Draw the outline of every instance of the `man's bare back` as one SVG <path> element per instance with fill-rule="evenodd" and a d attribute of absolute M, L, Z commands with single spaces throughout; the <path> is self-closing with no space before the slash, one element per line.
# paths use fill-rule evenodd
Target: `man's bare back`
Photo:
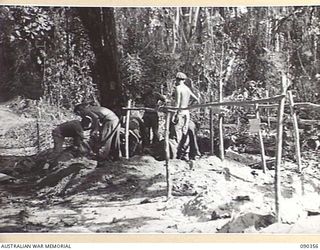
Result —
<path fill-rule="evenodd" d="M 189 106 L 190 96 L 194 97 L 199 103 L 199 98 L 193 94 L 189 87 L 184 84 L 184 79 L 178 79 L 178 85 L 177 85 L 175 90 L 176 100 L 176 108 L 186 108 Z M 176 114 L 180 116 L 180 119 L 184 119 L 184 124 L 182 124 L 182 133 L 185 134 L 187 133 L 189 121 L 190 121 L 190 114 L 189 110 L 178 110 Z M 180 134 L 177 138 L 181 139 L 181 138 Z M 172 119 L 176 119 L 175 115 Z M 175 132 L 178 133 L 179 135 L 179 132 Z"/>
<path fill-rule="evenodd" d="M 176 107 L 179 108 L 184 108 L 188 107 L 190 99 L 190 96 L 194 97 L 199 103 L 198 97 L 195 96 L 191 91 L 184 83 L 179 83 L 181 84 L 176 87 Z"/>

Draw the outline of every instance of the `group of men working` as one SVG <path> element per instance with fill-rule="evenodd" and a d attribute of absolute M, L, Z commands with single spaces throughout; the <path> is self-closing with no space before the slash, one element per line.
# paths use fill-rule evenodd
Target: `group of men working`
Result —
<path fill-rule="evenodd" d="M 121 145 L 120 135 L 121 127 L 120 120 L 116 114 L 108 108 L 83 104 L 77 104 L 74 109 L 75 114 L 81 117 L 81 121 L 77 120 L 68 121 L 59 125 L 53 130 L 52 134 L 54 142 L 54 152 L 61 152 L 63 148 L 63 144 L 66 137 L 73 137 L 74 147 L 81 152 L 89 152 L 96 156 L 97 159 L 102 161 L 107 160 L 117 161 L 121 156 Z M 170 128 L 170 145 L 172 154 L 171 157 L 181 159 L 193 159 L 200 156 L 195 130 L 195 125 L 190 119 L 190 114 L 189 110 L 182 109 L 188 107 L 191 96 L 198 102 L 200 102 L 199 98 L 195 95 L 185 83 L 187 77 L 184 73 L 178 72 L 176 76 L 175 99 L 175 107 L 178 108 L 176 113 L 172 117 Z M 159 142 L 159 117 L 157 111 L 145 111 L 142 120 L 137 117 L 137 123 L 134 119 L 130 123 L 131 129 L 138 132 L 136 137 L 141 139 L 142 147 L 147 147 L 151 144 L 156 146 Z M 155 109 L 158 101 L 166 102 L 166 98 L 162 95 L 154 92 L 150 87 L 143 96 L 144 106 Z M 90 130 L 90 140 L 86 142 L 84 134 L 84 130 Z M 152 129 L 152 141 L 150 137 Z"/>

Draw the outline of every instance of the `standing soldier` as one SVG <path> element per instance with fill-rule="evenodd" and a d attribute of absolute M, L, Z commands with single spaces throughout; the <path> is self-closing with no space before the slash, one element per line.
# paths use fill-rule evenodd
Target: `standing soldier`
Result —
<path fill-rule="evenodd" d="M 181 110 L 179 109 L 173 117 L 173 121 L 175 124 L 175 128 L 176 138 L 179 145 L 178 146 L 177 158 L 181 158 L 182 153 L 184 146 L 184 141 L 185 141 L 183 137 L 186 137 L 189 128 L 190 114 L 189 110 Z M 176 105 L 174 106 L 177 108 L 187 108 L 189 104 L 190 99 L 191 95 L 198 103 L 200 102 L 198 97 L 191 91 L 189 87 L 185 85 L 185 81 L 187 77 L 184 73 L 180 72 L 178 72 L 176 76 L 175 100 Z"/>
<path fill-rule="evenodd" d="M 152 143 L 154 144 L 158 142 L 159 142 L 159 119 L 158 112 L 156 111 L 150 111 L 146 110 L 143 116 L 143 119 L 145 127 L 146 135 L 146 145 L 150 144 L 150 131 L 152 128 Z M 159 93 L 154 91 L 151 85 L 149 85 L 146 90 L 146 91 L 142 96 L 145 107 L 152 108 L 156 108 L 159 101 L 165 102 L 166 98 L 162 95 Z"/>

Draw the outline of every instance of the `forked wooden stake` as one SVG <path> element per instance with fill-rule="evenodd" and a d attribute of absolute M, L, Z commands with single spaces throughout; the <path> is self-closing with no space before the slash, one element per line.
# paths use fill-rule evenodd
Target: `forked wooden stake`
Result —
<path fill-rule="evenodd" d="M 277 141 L 276 143 L 277 147 L 276 156 L 275 177 L 275 206 L 276 218 L 277 222 L 281 222 L 281 213 L 280 215 L 281 209 L 281 180 L 280 171 L 282 156 L 283 133 L 283 123 L 284 109 L 285 103 L 286 83 L 287 79 L 285 75 L 283 75 L 282 78 L 282 84 L 281 88 L 283 97 L 280 99 L 279 103 L 277 121 L 278 119 L 277 128 Z"/>
<path fill-rule="evenodd" d="M 165 134 L 165 161 L 166 173 L 167 191 L 167 197 L 168 199 L 171 198 L 172 194 L 172 185 L 170 169 L 169 162 L 170 157 L 169 138 L 169 130 L 171 118 L 171 114 L 172 113 L 168 112 L 166 114 Z"/>
<path fill-rule="evenodd" d="M 125 155 L 126 159 L 129 159 L 129 131 L 130 115 L 130 109 L 128 109 L 126 113 L 126 117 L 125 130 Z M 128 100 L 128 104 L 127 107 L 130 108 L 131 108 L 131 104 L 132 100 L 130 100 L 132 99 Z"/>
<path fill-rule="evenodd" d="M 300 174 L 302 166 L 301 160 L 300 141 L 298 124 L 297 117 L 294 107 L 295 104 L 294 103 L 292 91 L 288 91 L 289 100 L 291 113 L 293 125 L 294 131 L 295 148 L 296 152 L 296 159 L 298 166 L 298 171 Z"/>

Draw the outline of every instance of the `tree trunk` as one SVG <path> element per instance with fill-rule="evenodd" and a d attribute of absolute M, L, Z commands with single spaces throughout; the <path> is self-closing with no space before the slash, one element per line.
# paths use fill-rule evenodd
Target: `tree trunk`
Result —
<path fill-rule="evenodd" d="M 105 107 L 118 111 L 124 104 L 124 98 L 123 98 L 119 72 L 119 62 L 116 41 L 116 32 L 113 8 L 102 8 L 79 8 L 78 12 L 84 26 L 87 30 L 91 45 L 96 58 L 96 60 L 93 71 L 93 78 L 97 85 L 100 93 L 100 104 Z"/>

